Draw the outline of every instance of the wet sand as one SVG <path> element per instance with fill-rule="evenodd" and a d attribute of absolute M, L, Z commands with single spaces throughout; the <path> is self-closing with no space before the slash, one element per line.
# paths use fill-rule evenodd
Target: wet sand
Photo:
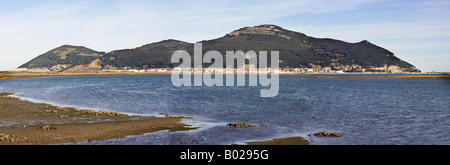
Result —
<path fill-rule="evenodd" d="M 58 107 L 40 103 L 34 103 L 9 96 L 14 93 L 4 92 L 0 94 L 0 145 L 42 145 L 64 143 L 71 143 L 91 141 L 98 141 L 110 139 L 121 138 L 128 136 L 145 134 L 162 130 L 177 131 L 187 131 L 195 128 L 186 127 L 187 125 L 180 123 L 186 117 L 155 117 L 133 116 L 112 112 L 102 112 L 87 110 L 80 110 L 73 108 Z"/>

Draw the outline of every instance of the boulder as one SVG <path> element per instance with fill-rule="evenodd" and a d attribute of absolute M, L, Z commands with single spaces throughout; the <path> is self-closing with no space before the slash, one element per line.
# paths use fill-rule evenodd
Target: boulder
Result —
<path fill-rule="evenodd" d="M 322 132 L 319 132 L 313 134 L 318 137 L 324 137 L 322 136 L 329 137 L 338 137 L 342 136 L 342 133 L 338 132 L 320 131 Z"/>
<path fill-rule="evenodd" d="M 242 128 L 253 127 L 257 126 L 254 124 L 240 123 L 230 123 L 225 126 L 233 127 Z"/>
<path fill-rule="evenodd" d="M 12 135 L 0 133 L 0 142 L 4 141 L 12 143 L 18 141 L 22 139 L 27 139 L 25 138 L 20 138 Z"/>
<path fill-rule="evenodd" d="M 45 125 L 45 126 L 40 127 L 41 129 L 46 131 L 49 130 L 55 130 L 56 128 L 57 127 L 53 127 L 49 125 Z"/>
<path fill-rule="evenodd" d="M 161 115 L 165 115 L 165 117 L 169 117 L 170 115 L 167 113 L 161 113 L 163 112 L 157 114 Z"/>

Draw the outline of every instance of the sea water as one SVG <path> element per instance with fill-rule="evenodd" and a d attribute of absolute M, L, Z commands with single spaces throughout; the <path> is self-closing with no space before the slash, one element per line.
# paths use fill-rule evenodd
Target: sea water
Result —
<path fill-rule="evenodd" d="M 4 80 L 0 81 L 0 91 L 14 92 L 16 97 L 36 102 L 50 103 L 54 105 L 87 109 L 118 112 L 136 115 L 156 116 L 162 112 L 174 116 L 194 117 L 183 122 L 199 129 L 181 132 L 163 131 L 119 139 L 79 143 L 80 144 L 148 144 L 155 145 L 202 144 L 243 144 L 250 141 L 267 140 L 284 137 L 302 136 L 314 145 L 331 144 L 418 144 L 450 144 L 450 83 L 442 80 L 381 80 L 371 79 L 367 80 L 349 79 L 319 79 L 314 77 L 364 76 L 366 75 L 343 75 L 281 75 L 278 96 L 265 98 L 259 96 L 262 87 L 254 86 L 200 86 L 177 87 L 172 84 L 170 75 L 93 76 L 61 77 L 48 77 L 28 79 Z M 342 132 L 343 136 L 335 138 L 322 138 L 311 135 L 320 131 Z M 246 122 L 257 126 L 249 128 L 227 128 L 226 123 Z"/>

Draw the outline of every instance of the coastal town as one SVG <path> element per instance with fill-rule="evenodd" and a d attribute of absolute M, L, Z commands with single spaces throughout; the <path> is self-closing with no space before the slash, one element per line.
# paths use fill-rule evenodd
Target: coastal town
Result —
<path fill-rule="evenodd" d="M 385 64 L 383 67 L 376 67 L 364 68 L 358 65 L 351 65 L 327 67 L 323 67 L 316 65 L 312 65 L 312 68 L 279 68 L 275 69 L 270 67 L 266 68 L 257 68 L 253 65 L 246 64 L 242 67 L 238 68 L 226 67 L 228 68 L 176 68 L 152 68 L 144 67 L 140 69 L 129 67 L 118 68 L 110 66 L 103 67 L 96 63 L 99 61 L 94 61 L 89 64 L 83 65 L 79 65 L 71 67 L 67 64 L 59 64 L 51 67 L 29 68 L 17 68 L 11 71 L 14 72 L 43 73 L 88 73 L 111 72 L 135 72 L 170 73 L 179 73 L 183 72 L 200 73 L 222 73 L 226 74 L 243 73 L 269 73 L 292 74 L 321 74 L 319 73 L 328 74 L 351 73 L 384 73 L 407 74 L 422 73 L 420 72 L 411 72 L 411 69 L 402 68 L 398 66 Z"/>

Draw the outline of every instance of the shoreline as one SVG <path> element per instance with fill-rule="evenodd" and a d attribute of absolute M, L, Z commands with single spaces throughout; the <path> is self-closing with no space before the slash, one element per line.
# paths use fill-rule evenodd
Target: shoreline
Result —
<path fill-rule="evenodd" d="M 107 76 L 128 75 L 169 75 L 172 73 L 162 72 L 144 72 L 142 73 L 138 72 L 103 72 L 99 73 L 0 73 L 0 80 L 15 79 L 37 78 L 42 77 L 56 77 L 75 76 Z"/>
<path fill-rule="evenodd" d="M 190 128 L 185 124 L 179 122 L 188 117 L 164 117 L 142 116 L 131 116 L 115 112 L 109 112 L 86 110 L 80 110 L 68 107 L 59 107 L 41 103 L 35 103 L 19 99 L 19 98 L 8 96 L 14 93 L 2 92 L 0 95 L 0 116 L 2 117 L 0 121 L 0 145 L 41 145 L 98 141 L 125 138 L 126 136 L 141 135 L 164 130 L 168 130 L 172 132 L 179 131 L 187 131 L 197 128 Z"/>
<path fill-rule="evenodd" d="M 344 77 L 313 77 L 311 78 L 318 79 L 330 79 L 349 80 L 443 80 L 450 81 L 450 75 L 400 75 L 398 76 L 364 76 Z"/>
<path fill-rule="evenodd" d="M 17 79 L 35 78 L 46 77 L 54 77 L 77 76 L 110 76 L 131 75 L 171 75 L 173 72 L 100 72 L 90 73 L 86 72 L 72 73 L 20 73 L 8 72 L 0 73 L 0 80 Z M 372 76 L 363 76 L 368 77 L 381 79 L 385 78 L 392 79 L 393 77 L 397 78 L 414 79 L 422 79 L 432 77 L 444 77 L 445 79 L 449 79 L 450 75 L 446 74 L 431 74 L 403 73 L 399 75 L 395 76 L 376 76 L 383 74 L 390 74 L 388 73 L 372 73 L 354 72 L 349 73 L 279 73 L 279 75 L 374 75 Z M 342 79 L 365 79 L 360 77 L 346 77 Z M 249 73 L 242 74 L 236 73 L 233 75 L 253 75 Z M 190 73 L 192 75 L 196 75 L 200 73 Z M 222 74 L 225 76 L 228 74 Z M 333 78 L 336 79 L 341 79 L 339 78 Z M 181 72 L 177 74 L 182 74 Z M 270 73 L 267 74 L 270 75 Z"/>

